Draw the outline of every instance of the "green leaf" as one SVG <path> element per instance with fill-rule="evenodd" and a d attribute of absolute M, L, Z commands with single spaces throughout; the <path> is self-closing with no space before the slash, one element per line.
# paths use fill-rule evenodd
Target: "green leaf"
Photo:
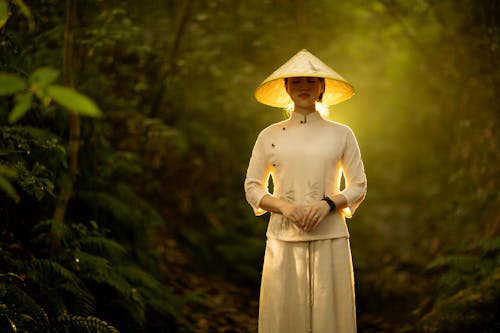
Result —
<path fill-rule="evenodd" d="M 16 105 L 9 115 L 8 118 L 9 123 L 13 123 L 20 119 L 21 117 L 25 115 L 28 110 L 30 109 L 32 100 L 32 94 L 28 92 L 26 93 L 21 93 L 15 96 Z"/>
<path fill-rule="evenodd" d="M 37 94 L 39 97 L 38 91 L 42 92 L 42 95 L 46 95 L 43 92 L 47 86 L 53 83 L 60 75 L 60 71 L 51 67 L 42 67 L 37 69 L 30 75 L 29 80 L 31 87 Z"/>
<path fill-rule="evenodd" d="M 58 103 L 70 111 L 86 116 L 94 117 L 98 117 L 102 116 L 102 112 L 98 107 L 93 101 L 93 100 L 86 96 L 69 87 L 62 86 L 56 85 L 50 85 L 47 89 L 47 94 L 51 97 Z"/>
<path fill-rule="evenodd" d="M 7 1 L 3 0 L 0 0 L 0 28 L 1 28 L 6 24 L 8 17 L 9 13 Z"/>
<path fill-rule="evenodd" d="M 5 95 L 11 95 L 26 89 L 27 83 L 25 79 L 17 75 L 9 73 L 0 72 L 0 96 Z"/>
<path fill-rule="evenodd" d="M 33 16 L 29 7 L 25 4 L 23 0 L 13 0 L 14 4 L 17 5 L 17 6 L 23 14 L 27 20 L 28 22 L 29 31 L 32 32 L 34 31 L 35 26 L 35 22 Z"/>
<path fill-rule="evenodd" d="M 51 84 L 59 77 L 60 71 L 54 68 L 50 67 L 41 67 L 32 72 L 29 78 L 30 88 L 34 93 L 42 102 L 42 103 L 46 108 L 50 103 L 51 99 L 47 95 L 46 88 Z"/>
<path fill-rule="evenodd" d="M 5 165 L 0 164 L 0 176 L 3 176 L 11 179 L 17 177 L 17 173 L 16 169 L 11 168 Z"/>
<path fill-rule="evenodd" d="M 14 188 L 4 177 L 0 176 L 0 189 L 13 199 L 16 203 L 19 202 L 20 198 Z"/>

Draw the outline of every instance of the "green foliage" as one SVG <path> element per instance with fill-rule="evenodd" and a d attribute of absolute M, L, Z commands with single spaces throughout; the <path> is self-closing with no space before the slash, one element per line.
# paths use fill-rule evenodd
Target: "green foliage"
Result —
<path fill-rule="evenodd" d="M 66 221 L 58 224 L 62 242 L 57 250 L 51 247 L 51 231 L 54 225 L 53 213 L 60 184 L 67 172 L 67 113 L 58 112 L 63 109 L 94 118 L 102 116 L 102 112 L 95 102 L 80 90 L 58 85 L 60 49 L 62 35 L 57 35 L 64 23 L 64 17 L 48 4 L 27 8 L 19 1 L 8 23 L 0 32 L 10 47 L 0 47 L 1 58 L 7 60 L 2 65 L 0 76 L 0 137 L 0 189 L 19 203 L 2 201 L 2 235 L 0 239 L 1 283 L 0 292 L 0 331 L 55 332 L 145 332 L 149 331 L 168 332 L 180 322 L 189 327 L 178 307 L 183 303 L 182 296 L 175 296 L 161 281 L 158 259 L 149 246 L 153 229 L 165 224 L 163 217 L 125 181 L 133 173 L 141 172 L 136 162 L 126 159 L 134 154 L 116 152 L 105 140 L 99 123 L 82 120 L 80 166 Z M 46 16 L 35 35 L 24 35 L 25 22 L 19 19 L 16 10 L 30 14 L 30 8 L 36 8 L 36 15 Z M 46 48 L 45 42 L 54 43 Z"/>
<path fill-rule="evenodd" d="M 32 102 L 32 95 L 29 93 L 20 93 L 15 96 L 15 107 L 14 107 L 9 115 L 8 119 L 9 123 L 13 123 L 17 121 L 24 116 L 29 109 L 30 109 Z"/>
<path fill-rule="evenodd" d="M 68 87 L 61 86 L 55 85 L 51 85 L 46 88 L 47 97 L 48 95 L 71 112 L 75 112 L 82 115 L 94 117 L 100 117 L 102 113 L 95 103 L 89 98 L 79 93 L 73 89 Z"/>
<path fill-rule="evenodd" d="M 26 89 L 27 85 L 26 80 L 16 75 L 8 73 L 0 73 L 0 96 L 9 95 L 14 94 Z"/>
<path fill-rule="evenodd" d="M 25 331 L 32 332 L 51 332 L 49 319 L 45 311 L 27 294 L 15 284 L 3 281 L 0 284 L 0 318 L 3 318 L 0 322 L 0 328 L 9 332 Z M 9 278 L 12 278 L 13 274 L 9 274 Z"/>
<path fill-rule="evenodd" d="M 4 191 L 7 195 L 11 197 L 15 202 L 19 202 L 20 198 L 17 192 L 11 184 L 10 185 L 9 179 L 16 178 L 17 174 L 16 170 L 0 164 L 0 190 Z"/>
<path fill-rule="evenodd" d="M 63 86 L 52 84 L 58 77 L 60 72 L 52 67 L 42 67 L 35 70 L 30 76 L 28 81 L 22 77 L 9 73 L 0 73 L 0 96 L 5 95 L 15 95 L 15 105 L 8 117 L 9 123 L 13 123 L 17 121 L 26 114 L 32 105 L 32 98 L 35 94 L 46 107 L 52 99 L 69 111 L 86 116 L 93 117 L 102 117 L 102 112 L 92 99 L 70 87 Z M 28 86 L 29 81 L 29 88 L 27 92 L 23 92 Z"/>
<path fill-rule="evenodd" d="M 60 332 L 91 333 L 120 333 L 117 329 L 108 323 L 103 321 L 98 318 L 92 317 L 85 317 L 70 315 L 64 315 L 57 318 L 56 326 L 61 327 L 56 331 Z"/>
<path fill-rule="evenodd" d="M 17 195 L 19 189 L 40 201 L 44 199 L 47 195 L 54 197 L 55 181 L 55 173 L 66 165 L 66 156 L 65 149 L 60 143 L 60 139 L 50 131 L 46 129 L 29 126 L 16 126 L 14 127 L 0 127 L 0 137 L 2 137 L 2 142 L 0 145 L 0 151 L 4 165 L 0 171 L 0 177 L 2 177 L 5 190 L 15 200 L 20 199 Z M 47 153 L 51 153 L 51 159 L 44 160 L 45 166 L 36 159 L 43 160 L 42 156 Z M 18 191 L 6 180 L 14 179 L 18 186 Z M 7 174 L 5 170 L 10 170 Z"/>
<path fill-rule="evenodd" d="M 0 28 L 2 28 L 5 24 L 7 21 L 9 14 L 8 4 L 6 0 L 0 0 Z"/>
<path fill-rule="evenodd" d="M 30 86 L 30 90 L 34 91 L 37 96 L 42 99 L 45 95 L 45 91 L 60 75 L 60 71 L 54 68 L 50 67 L 41 67 L 32 72 L 29 78 Z"/>
<path fill-rule="evenodd" d="M 54 319 L 50 319 L 45 310 L 33 299 L 20 288 L 12 283 L 3 284 L 4 280 L 0 285 L 0 327 L 3 332 L 28 332 L 53 333 L 76 332 L 101 333 L 116 333 L 120 331 L 108 323 L 95 317 L 89 316 L 61 315 Z M 22 281 L 19 277 L 13 274 L 3 275 L 11 279 L 15 276 Z M 54 270 L 60 270 L 59 267 Z M 52 265 L 45 263 L 44 265 Z"/>
<path fill-rule="evenodd" d="M 456 254 L 445 256 L 434 261 L 428 267 L 430 271 L 438 274 L 437 297 L 433 301 L 433 305 L 430 311 L 426 313 L 421 313 L 420 328 L 423 332 L 455 332 L 459 331 L 496 332 L 500 327 L 500 321 L 496 315 L 500 310 L 499 300 L 500 296 L 500 237 L 483 239 L 476 242 L 467 249 Z"/>

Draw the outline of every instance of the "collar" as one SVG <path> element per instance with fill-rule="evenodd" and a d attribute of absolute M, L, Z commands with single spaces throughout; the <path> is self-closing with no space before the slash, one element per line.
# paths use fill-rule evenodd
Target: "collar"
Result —
<path fill-rule="evenodd" d="M 314 122 L 323 119 L 321 115 L 320 115 L 318 111 L 314 112 L 304 116 L 304 115 L 294 112 L 293 111 L 289 119 L 289 124 L 292 125 L 299 125 Z"/>

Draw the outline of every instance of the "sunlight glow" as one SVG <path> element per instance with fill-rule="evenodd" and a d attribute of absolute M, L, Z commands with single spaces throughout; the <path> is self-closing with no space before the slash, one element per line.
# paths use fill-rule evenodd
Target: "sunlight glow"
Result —
<path fill-rule="evenodd" d="M 319 112 L 322 117 L 326 119 L 327 118 L 329 113 L 329 109 L 328 105 L 325 104 L 320 102 L 316 102 L 315 105 L 316 110 Z M 294 109 L 294 103 L 292 102 L 284 108 L 285 112 L 286 112 L 287 116 L 290 116 Z"/>
<path fill-rule="evenodd" d="M 323 118 L 324 118 L 328 117 L 329 111 L 329 106 L 321 102 L 316 102 L 315 106 L 317 111 L 318 111 Z"/>

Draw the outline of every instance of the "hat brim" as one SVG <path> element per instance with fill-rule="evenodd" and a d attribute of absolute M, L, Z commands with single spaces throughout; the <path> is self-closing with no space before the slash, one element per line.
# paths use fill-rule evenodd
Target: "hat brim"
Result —
<path fill-rule="evenodd" d="M 293 102 L 286 90 L 284 81 L 285 77 L 262 83 L 255 91 L 255 97 L 259 102 L 270 106 L 283 108 L 288 106 Z M 351 98 L 354 94 L 354 88 L 349 83 L 328 78 L 325 78 L 325 91 L 322 99 L 322 103 L 329 106 L 337 104 Z M 295 75 L 286 77 L 297 77 L 301 76 L 308 77 L 314 77 L 311 75 Z"/>
<path fill-rule="evenodd" d="M 302 50 L 293 57 L 264 80 L 257 88 L 255 92 L 255 98 L 261 103 L 275 107 L 286 107 L 290 105 L 292 101 L 286 90 L 284 80 L 285 78 L 298 77 L 317 77 L 325 79 L 325 90 L 322 100 L 323 104 L 330 106 L 339 103 L 348 99 L 354 95 L 354 88 L 336 72 L 316 57 L 306 50 Z"/>

